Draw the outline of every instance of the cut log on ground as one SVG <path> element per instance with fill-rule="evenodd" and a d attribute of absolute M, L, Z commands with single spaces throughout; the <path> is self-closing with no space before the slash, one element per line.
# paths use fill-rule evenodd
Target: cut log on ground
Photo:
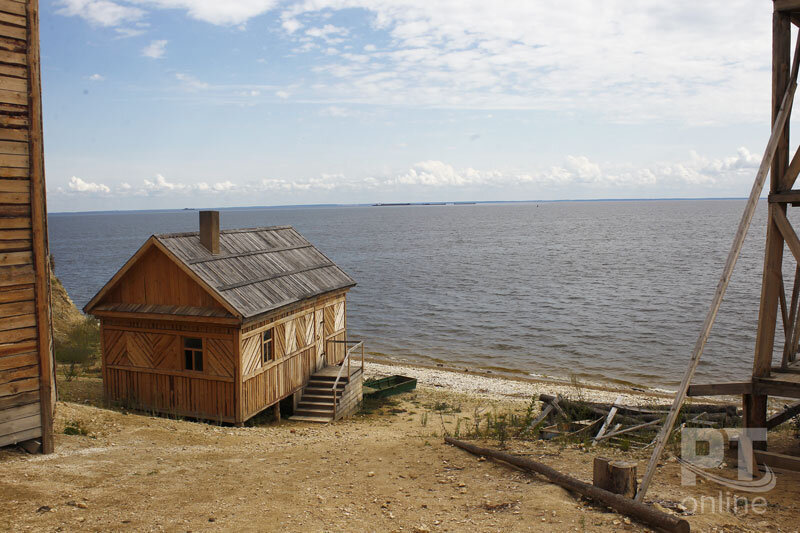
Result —
<path fill-rule="evenodd" d="M 534 461 L 497 450 L 481 447 L 449 437 L 445 437 L 446 442 L 479 456 L 491 457 L 515 466 L 524 470 L 537 473 L 542 475 L 552 482 L 564 488 L 582 495 L 638 520 L 656 529 L 672 532 L 690 532 L 690 527 L 686 520 L 658 511 L 650 506 L 624 497 L 586 483 L 561 473 L 546 465 Z"/>
<path fill-rule="evenodd" d="M 616 461 L 601 457 L 595 457 L 593 467 L 593 485 L 600 488 L 616 494 L 631 498 L 635 496 L 637 484 L 636 477 L 636 463 L 627 461 Z"/>

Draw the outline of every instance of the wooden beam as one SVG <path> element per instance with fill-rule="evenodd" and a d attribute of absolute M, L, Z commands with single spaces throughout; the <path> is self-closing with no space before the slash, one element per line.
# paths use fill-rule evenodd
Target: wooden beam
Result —
<path fill-rule="evenodd" d="M 772 204 L 769 211 L 772 218 L 780 233 L 796 260 L 800 263 L 800 241 L 793 227 L 787 217 L 783 209 L 775 204 Z M 779 280 L 779 284 L 782 286 L 782 275 Z"/>
<path fill-rule="evenodd" d="M 796 472 L 800 472 L 800 457 L 787 455 L 778 453 L 759 450 L 754 451 L 756 461 L 760 465 L 765 465 L 773 468 Z"/>
<path fill-rule="evenodd" d="M 752 392 L 752 384 L 749 380 L 745 382 L 732 382 L 708 384 L 689 385 L 687 392 L 687 396 L 691 397 L 702 396 L 738 395 L 744 394 L 748 394 Z"/>
<path fill-rule="evenodd" d="M 735 237 L 702 330 L 695 345 L 690 361 L 671 408 L 670 412 L 655 441 L 655 446 L 636 498 L 639 503 L 643 500 L 685 398 L 690 383 L 695 373 L 721 304 L 742 247 L 769 170 L 779 156 L 779 148 L 784 142 L 788 143 L 788 132 L 787 126 L 797 83 L 797 76 L 800 65 L 800 37 L 797 41 L 791 72 L 782 92 L 778 112 L 774 113 L 771 134 Z M 774 24 L 774 50 L 780 50 L 785 40 L 786 55 L 781 60 L 785 59 L 788 65 L 788 50 L 791 36 L 788 19 L 776 13 L 773 18 Z M 777 294 L 775 292 L 772 309 L 772 332 L 767 343 L 762 341 L 763 347 L 757 343 L 757 348 L 763 349 L 768 345 L 771 353 L 776 318 Z M 783 248 L 783 239 L 777 234 L 772 237 L 778 241 L 777 252 L 781 255 Z M 773 168 L 771 186 L 773 191 L 777 184 Z M 764 304 L 766 298 L 762 297 L 762 310 L 769 311 L 769 306 Z M 778 275 L 780 275 L 780 261 L 778 261 Z M 765 267 L 765 276 L 771 270 Z M 780 54 L 773 52 L 773 58 Z M 770 318 L 765 314 L 759 317 Z"/>
<path fill-rule="evenodd" d="M 753 393 L 754 397 L 761 396 L 777 396 L 787 398 L 796 398 L 800 399 L 800 383 L 771 378 L 753 377 Z M 768 417 L 764 416 L 764 421 L 762 425 L 757 427 L 766 427 Z"/>
<path fill-rule="evenodd" d="M 787 336 L 785 341 L 781 364 L 782 368 L 787 368 L 792 353 L 794 349 L 796 336 L 800 333 L 798 329 L 800 322 L 798 322 L 798 306 L 800 306 L 800 264 L 798 264 L 795 271 L 795 277 L 794 281 L 789 312 L 789 327 Z"/>
<path fill-rule="evenodd" d="M 771 429 L 800 414 L 800 401 L 799 401 L 785 407 L 784 410 L 771 416 L 767 420 L 767 429 Z"/>
<path fill-rule="evenodd" d="M 773 0 L 774 10 L 778 12 L 783 12 L 800 11 L 800 0 Z"/>

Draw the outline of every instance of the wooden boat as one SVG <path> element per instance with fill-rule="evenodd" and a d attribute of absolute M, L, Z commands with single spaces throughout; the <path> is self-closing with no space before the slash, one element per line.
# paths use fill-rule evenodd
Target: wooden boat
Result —
<path fill-rule="evenodd" d="M 382 398 L 413 390 L 416 388 L 418 379 L 400 375 L 394 375 L 388 377 L 368 380 L 363 383 L 363 395 L 373 398 Z"/>

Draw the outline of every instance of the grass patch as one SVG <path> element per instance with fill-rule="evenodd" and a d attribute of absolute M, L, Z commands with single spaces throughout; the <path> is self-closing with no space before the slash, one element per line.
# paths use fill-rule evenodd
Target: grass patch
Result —
<path fill-rule="evenodd" d="M 71 420 L 66 422 L 64 434 L 69 435 L 85 436 L 89 436 L 90 434 L 89 430 L 84 423 L 80 420 Z"/>

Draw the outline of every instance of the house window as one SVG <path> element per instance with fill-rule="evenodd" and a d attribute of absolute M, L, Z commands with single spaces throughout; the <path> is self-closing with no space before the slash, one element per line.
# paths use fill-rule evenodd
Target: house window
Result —
<path fill-rule="evenodd" d="M 203 371 L 203 343 L 201 338 L 193 338 L 185 337 L 183 340 L 184 347 L 185 365 L 185 369 L 201 372 Z"/>
<path fill-rule="evenodd" d="M 262 357 L 263 363 L 268 363 L 274 359 L 273 331 L 273 329 L 268 329 L 262 333 Z"/>

